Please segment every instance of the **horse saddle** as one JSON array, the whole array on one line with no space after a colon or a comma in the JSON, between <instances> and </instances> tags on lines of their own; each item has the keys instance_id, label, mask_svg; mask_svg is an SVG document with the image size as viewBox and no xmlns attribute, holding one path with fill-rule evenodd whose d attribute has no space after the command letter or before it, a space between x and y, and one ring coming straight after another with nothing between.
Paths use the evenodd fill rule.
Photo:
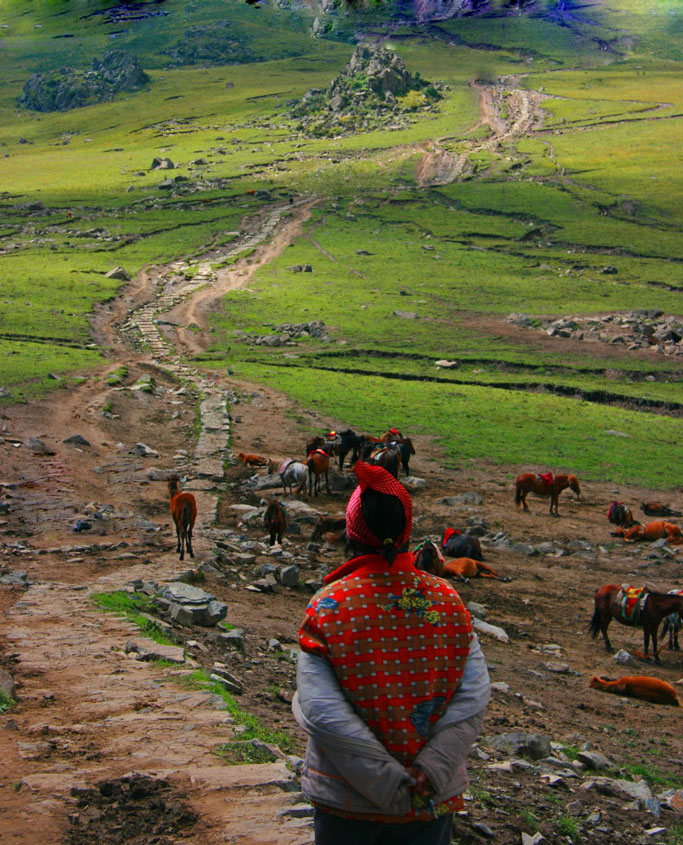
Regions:
<instances>
[{"instance_id":1,"label":"horse saddle","mask_svg":"<svg viewBox=\"0 0 683 845\"><path fill-rule=\"evenodd\" d=\"M550 486L553 482L553 476L552 472L542 473L538 473L537 476L543 483Z\"/></svg>"},{"instance_id":2,"label":"horse saddle","mask_svg":"<svg viewBox=\"0 0 683 845\"><path fill-rule=\"evenodd\" d=\"M614 600L619 609L619 615L622 621L627 624L635 625L639 624L640 617L649 596L649 590L645 587L635 587L631 585L623 584Z\"/></svg>"},{"instance_id":3,"label":"horse saddle","mask_svg":"<svg viewBox=\"0 0 683 845\"><path fill-rule=\"evenodd\" d=\"M287 469L291 464L296 461L293 459L286 459L279 465L278 473L283 476Z\"/></svg>"}]
</instances>

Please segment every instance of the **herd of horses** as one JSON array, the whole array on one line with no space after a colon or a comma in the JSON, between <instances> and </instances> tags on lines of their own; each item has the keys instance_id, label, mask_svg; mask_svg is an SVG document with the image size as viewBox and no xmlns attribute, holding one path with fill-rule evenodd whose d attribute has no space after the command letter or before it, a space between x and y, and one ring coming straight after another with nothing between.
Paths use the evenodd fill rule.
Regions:
<instances>
[{"instance_id":1,"label":"herd of horses","mask_svg":"<svg viewBox=\"0 0 683 845\"><path fill-rule=\"evenodd\" d=\"M410 457L416 453L412 441L396 429L390 429L381 436L361 435L348 429L312 438L305 444L305 460L284 459L277 468L284 495L319 494L323 478L329 495L329 461L336 457L341 472L350 453L350 468L359 460L382 466L398 479L401 467L408 476ZM668 631L670 649L679 650L678 633L683 625L683 589L663 593L639 588L637 606L627 604L635 588L628 585L607 584L595 590L594 612L588 628L595 639L601 632L607 651L613 650L607 632L611 620L643 628L645 659L651 643L655 663L660 662L657 644L660 624L663 638ZM475 577L500 578L499 573L484 563L479 538L450 528L445 530L439 543L427 537L414 551L415 566L437 576L465 580ZM682 528L665 518L642 524L634 518L632 510L622 502L612 501L607 513L607 520L617 528L612 534L623 538L625 542L650 541L664 538L672 545L683 544ZM516 478L514 503L528 512L527 497L529 493L550 499L550 514L557 516L559 494L568 488L581 500L580 485L576 475L523 473ZM197 514L196 502L192 493L180 492L178 475L168 478L170 508L177 534L177 551L182 561L186 550L193 558L192 533ZM591 680L591 687L665 703L677 703L674 691L672 700L667 684L651 678L636 676L612 681L597 677ZM276 495L270 500L264 515L264 525L269 534L270 544L281 543L288 527L287 511ZM345 514L341 513L320 517L311 538L314 542L323 539L336 545L345 539ZM682 515L661 502L641 503L641 509L646 516L673 517ZM238 459L248 467L267 467L269 474L275 470L272 460L258 455L239 452Z\"/></svg>"}]
</instances>

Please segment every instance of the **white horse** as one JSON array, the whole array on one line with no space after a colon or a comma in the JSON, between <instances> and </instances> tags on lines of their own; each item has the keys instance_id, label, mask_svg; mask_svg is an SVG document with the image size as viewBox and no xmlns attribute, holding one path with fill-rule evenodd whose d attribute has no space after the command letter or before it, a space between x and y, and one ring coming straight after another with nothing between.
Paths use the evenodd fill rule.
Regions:
<instances>
[{"instance_id":1,"label":"white horse","mask_svg":"<svg viewBox=\"0 0 683 845\"><path fill-rule=\"evenodd\" d=\"M303 491L305 495L305 490L308 479L308 469L306 465L298 460L290 459L286 459L280 465L278 470L283 486L283 494L287 494L287 487L289 487L289 494L292 495L292 487L296 488L295 493L298 495Z\"/></svg>"}]
</instances>

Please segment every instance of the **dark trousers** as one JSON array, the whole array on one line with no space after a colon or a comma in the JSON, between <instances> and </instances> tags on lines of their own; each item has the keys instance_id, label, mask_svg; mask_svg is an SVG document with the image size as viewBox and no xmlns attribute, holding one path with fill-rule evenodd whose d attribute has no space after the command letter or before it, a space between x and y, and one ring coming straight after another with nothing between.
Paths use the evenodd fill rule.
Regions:
<instances>
[{"instance_id":1,"label":"dark trousers","mask_svg":"<svg viewBox=\"0 0 683 845\"><path fill-rule=\"evenodd\" d=\"M431 821L422 821L406 823L388 823L344 818L315 808L314 816L315 832L315 845L450 845L452 830L452 812Z\"/></svg>"}]
</instances>

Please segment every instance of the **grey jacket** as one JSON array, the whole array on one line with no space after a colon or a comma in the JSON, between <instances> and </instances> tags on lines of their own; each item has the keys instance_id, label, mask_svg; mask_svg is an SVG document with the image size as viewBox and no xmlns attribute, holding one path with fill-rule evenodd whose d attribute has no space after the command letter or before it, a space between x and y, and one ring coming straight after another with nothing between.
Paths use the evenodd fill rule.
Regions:
<instances>
[{"instance_id":1,"label":"grey jacket","mask_svg":"<svg viewBox=\"0 0 683 845\"><path fill-rule=\"evenodd\" d=\"M402 764L394 758L359 716L339 684L331 664L324 658L302 652L298 665L297 690L292 707L297 722L309 734L302 780L302 789L305 795L316 803L355 814L377 814L402 817L411 811L410 787L415 783ZM413 762L425 771L434 789L434 803L438 804L463 792L467 785L465 762L471 746L479 733L490 694L490 683L485 660L477 638L473 633L469 654L461 681L441 718L433 724L427 741Z\"/></svg>"}]
</instances>

